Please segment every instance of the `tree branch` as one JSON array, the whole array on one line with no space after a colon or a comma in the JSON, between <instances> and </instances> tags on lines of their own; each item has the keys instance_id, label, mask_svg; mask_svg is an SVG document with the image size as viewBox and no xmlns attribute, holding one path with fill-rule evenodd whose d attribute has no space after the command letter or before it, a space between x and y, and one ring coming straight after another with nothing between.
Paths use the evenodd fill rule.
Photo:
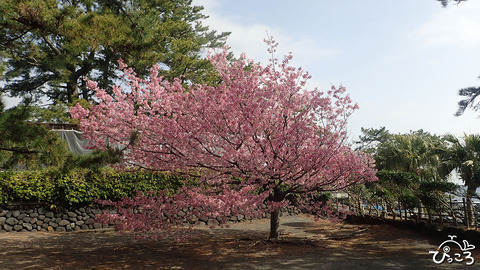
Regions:
<instances>
[{"instance_id":1,"label":"tree branch","mask_svg":"<svg viewBox=\"0 0 480 270\"><path fill-rule=\"evenodd\" d=\"M26 148L12 148L0 147L0 150L5 151L13 152L17 153L28 154L35 154L40 152L35 150L30 150Z\"/></svg>"}]
</instances>

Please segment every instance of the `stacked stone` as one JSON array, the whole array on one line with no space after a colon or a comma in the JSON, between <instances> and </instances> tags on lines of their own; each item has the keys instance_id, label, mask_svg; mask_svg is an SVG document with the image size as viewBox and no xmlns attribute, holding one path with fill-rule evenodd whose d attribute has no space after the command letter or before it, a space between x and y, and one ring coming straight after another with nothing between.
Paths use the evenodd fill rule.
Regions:
<instances>
[{"instance_id":1,"label":"stacked stone","mask_svg":"<svg viewBox=\"0 0 480 270\"><path fill-rule=\"evenodd\" d=\"M45 206L39 205L34 206L30 205L20 205L12 205L0 206L0 232L7 232L54 231L59 232L83 230L94 230L110 228L114 225L95 223L95 216L104 212L103 210L93 207L86 207L67 209L63 209L54 211ZM233 223L240 222L253 219L247 215L240 214L223 219L219 218L218 219L198 218L192 215L186 215L193 209L189 208L185 208L177 214L179 217L189 216L189 219L184 218L184 222L210 226L219 224L226 221ZM288 208L281 211L280 215L293 215L301 212L296 209ZM270 218L270 213L264 213L262 218ZM265 204L263 207L266 208Z\"/></svg>"},{"instance_id":2,"label":"stacked stone","mask_svg":"<svg viewBox=\"0 0 480 270\"><path fill-rule=\"evenodd\" d=\"M62 210L54 211L42 206L36 207L32 207L29 209L21 209L21 207L15 206L0 206L0 232L17 232L40 231L53 231L60 232L77 230L100 229L109 227L108 224L95 223L95 214L102 214L102 210L89 208L82 208L67 210Z\"/></svg>"}]
</instances>

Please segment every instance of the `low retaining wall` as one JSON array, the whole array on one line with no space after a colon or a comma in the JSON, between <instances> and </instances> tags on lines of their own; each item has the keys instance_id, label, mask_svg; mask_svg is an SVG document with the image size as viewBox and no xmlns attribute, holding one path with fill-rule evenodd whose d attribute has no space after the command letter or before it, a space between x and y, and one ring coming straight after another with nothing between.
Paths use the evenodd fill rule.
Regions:
<instances>
[{"instance_id":1,"label":"low retaining wall","mask_svg":"<svg viewBox=\"0 0 480 270\"><path fill-rule=\"evenodd\" d=\"M406 221L402 220L398 220L380 218L376 217L366 216L360 216L352 215L347 217L346 222L353 224L366 224L373 225L386 224L397 227L413 230L423 234L429 235L429 236L445 240L448 239L449 235L457 235L457 241L467 240L470 244L474 244L476 246L480 246L480 232L475 230L470 230L457 227L445 226L441 227L437 224L428 224L424 222L415 222L411 220Z\"/></svg>"},{"instance_id":2,"label":"low retaining wall","mask_svg":"<svg viewBox=\"0 0 480 270\"><path fill-rule=\"evenodd\" d=\"M0 232L28 232L41 231L45 232L49 231L61 232L83 230L96 230L100 229L113 228L114 224L103 224L95 222L95 218L97 214L101 214L105 211L112 211L107 209L103 209L101 205L96 205L89 207L83 207L67 209L51 209L47 206L41 205L33 205L18 204L14 205L8 205L0 206ZM232 223L240 222L253 219L243 214L237 214L239 215L227 217L227 220ZM212 219L200 219L195 221L200 225L206 225L210 226L219 224L220 220ZM281 215L288 214L290 215L299 213L300 211L293 209L283 210ZM262 218L270 218L270 213L264 213Z\"/></svg>"},{"instance_id":3,"label":"low retaining wall","mask_svg":"<svg viewBox=\"0 0 480 270\"><path fill-rule=\"evenodd\" d=\"M16 232L39 231L55 231L60 232L76 230L80 230L99 229L113 227L113 225L103 224L94 222L96 214L100 214L104 211L96 207L81 207L77 209L62 209L54 210L42 205L7 205L5 206L0 206L0 232Z\"/></svg>"}]
</instances>

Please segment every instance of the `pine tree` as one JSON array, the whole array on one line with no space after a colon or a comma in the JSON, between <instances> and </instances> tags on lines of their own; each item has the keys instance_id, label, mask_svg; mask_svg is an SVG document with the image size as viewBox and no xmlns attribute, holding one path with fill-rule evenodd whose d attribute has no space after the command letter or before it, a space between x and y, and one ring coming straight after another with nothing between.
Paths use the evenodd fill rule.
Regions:
<instances>
[{"instance_id":1,"label":"pine tree","mask_svg":"<svg viewBox=\"0 0 480 270\"><path fill-rule=\"evenodd\" d=\"M63 166L68 157L71 155L68 151L66 145L55 133L51 132L43 126L33 125L27 122L31 116L32 108L29 104L28 99L26 102L15 107L4 111L4 104L0 99L0 168L5 169L17 168L34 169L46 166Z\"/></svg>"},{"instance_id":2,"label":"pine tree","mask_svg":"<svg viewBox=\"0 0 480 270\"><path fill-rule=\"evenodd\" d=\"M181 77L186 82L204 82L206 78L212 78L213 69L210 63L201 57L204 49L223 46L227 33L217 34L201 24L201 20L207 17L201 13L203 7L192 6L192 0L46 0L40 1L20 0L5 0L0 2L0 71L4 70L4 91L12 96L34 97L34 101L41 98L51 100L55 103L62 102L72 103L77 98L89 99L92 93L86 88L84 78L97 80L103 88L108 88L117 77L117 60L122 59L140 75L147 74L150 66L157 63L163 66L162 74L167 79Z\"/></svg>"}]
</instances>

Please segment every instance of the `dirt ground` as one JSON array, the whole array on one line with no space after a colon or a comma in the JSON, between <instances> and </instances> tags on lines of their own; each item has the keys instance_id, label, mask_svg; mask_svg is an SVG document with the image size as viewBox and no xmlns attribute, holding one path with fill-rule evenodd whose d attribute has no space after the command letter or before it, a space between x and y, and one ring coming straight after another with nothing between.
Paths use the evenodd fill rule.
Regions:
<instances>
[{"instance_id":1,"label":"dirt ground","mask_svg":"<svg viewBox=\"0 0 480 270\"><path fill-rule=\"evenodd\" d=\"M474 249L473 256L479 262L469 267L464 263L451 263L435 264L429 251L436 250L440 243L447 239L432 239L409 230L396 228L386 225L355 225L314 220L306 216L285 216L281 218L281 238L275 242L267 240L269 220L262 220L233 224L229 229L218 229L199 228L200 234L184 244L165 240L139 240L131 234L121 235L115 231L56 233L0 233L0 269L183 269L376 269L476 269L480 263L480 252Z\"/></svg>"}]
</instances>

